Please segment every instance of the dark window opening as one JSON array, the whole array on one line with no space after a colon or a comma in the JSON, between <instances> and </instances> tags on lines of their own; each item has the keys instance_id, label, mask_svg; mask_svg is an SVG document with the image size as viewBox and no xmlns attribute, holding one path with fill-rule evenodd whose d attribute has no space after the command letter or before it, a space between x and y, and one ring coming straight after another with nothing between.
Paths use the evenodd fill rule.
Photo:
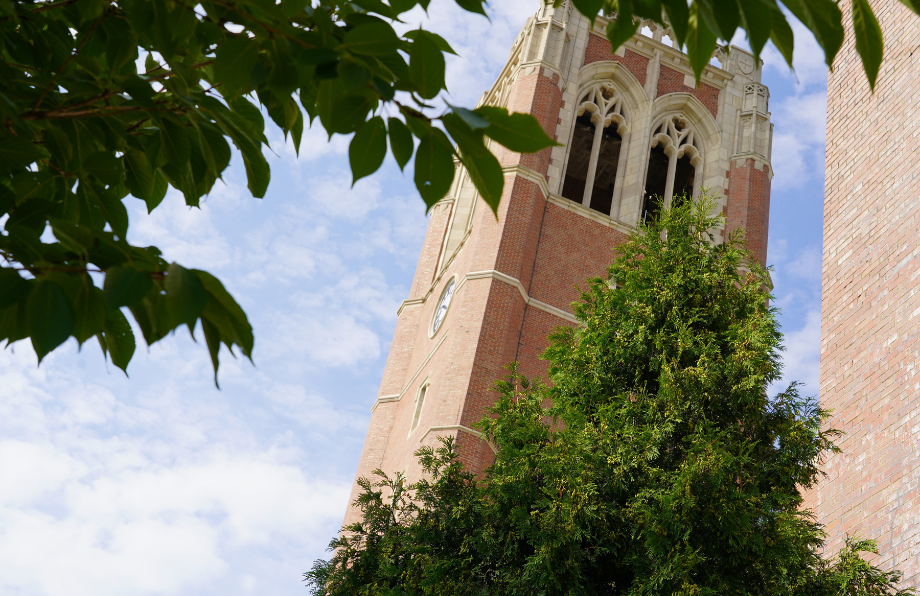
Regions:
<instances>
[{"instance_id":1,"label":"dark window opening","mask_svg":"<svg viewBox=\"0 0 920 596\"><path fill-rule=\"evenodd\" d=\"M571 143L568 162L562 190L562 196L577 203L581 203L584 196L586 181L595 131L595 127L590 118L590 113L587 111L576 119L574 132Z\"/></svg>"},{"instance_id":2,"label":"dark window opening","mask_svg":"<svg viewBox=\"0 0 920 596\"><path fill-rule=\"evenodd\" d=\"M687 198L692 198L694 190L695 173L695 169L689 157L685 155L677 161L676 167L673 197L675 201L681 201Z\"/></svg>"},{"instance_id":3,"label":"dark window opening","mask_svg":"<svg viewBox=\"0 0 920 596\"><path fill-rule=\"evenodd\" d=\"M655 217L660 210L666 188L669 159L660 145L651 149L645 188L642 217L642 222Z\"/></svg>"},{"instance_id":4,"label":"dark window opening","mask_svg":"<svg viewBox=\"0 0 920 596\"><path fill-rule=\"evenodd\" d=\"M620 135L616 131L618 126L615 122L607 126L603 131L597 166L590 204L590 208L608 215L611 213L612 200L622 142Z\"/></svg>"}]
</instances>

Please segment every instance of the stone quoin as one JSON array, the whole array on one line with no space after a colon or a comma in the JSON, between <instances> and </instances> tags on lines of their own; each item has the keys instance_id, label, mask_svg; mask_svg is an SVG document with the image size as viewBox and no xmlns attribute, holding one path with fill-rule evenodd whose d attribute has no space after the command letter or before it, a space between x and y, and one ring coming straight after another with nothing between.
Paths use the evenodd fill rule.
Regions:
<instances>
[{"instance_id":1,"label":"stone quoin","mask_svg":"<svg viewBox=\"0 0 920 596\"><path fill-rule=\"evenodd\" d=\"M685 192L696 197L705 187L717 197L717 206L726 216L725 229L716 231L716 241L743 227L758 260L766 262L770 188L772 131L768 90L761 82L761 65L743 48L718 49L697 86L686 55L674 47L673 34L650 23L613 54L604 34L607 19L599 17L593 26L566 1L558 9L542 4L512 44L508 62L480 102L532 114L561 146L524 156L492 146L504 169L505 188L496 218L479 197L461 165L449 194L433 208L410 294L399 309L397 325L356 476L371 477L375 469L406 473L411 482L422 473L413 454L421 445L437 445L437 436L455 436L463 463L478 473L493 461L494 451L473 428L497 399L492 385L507 374L506 366L515 360L526 377L545 376L547 364L539 358L554 327L576 324L571 307L588 277L604 276L614 251L641 219L658 208L648 195L661 195L666 201ZM349 507L345 523L356 521L360 512Z\"/></svg>"}]
</instances>

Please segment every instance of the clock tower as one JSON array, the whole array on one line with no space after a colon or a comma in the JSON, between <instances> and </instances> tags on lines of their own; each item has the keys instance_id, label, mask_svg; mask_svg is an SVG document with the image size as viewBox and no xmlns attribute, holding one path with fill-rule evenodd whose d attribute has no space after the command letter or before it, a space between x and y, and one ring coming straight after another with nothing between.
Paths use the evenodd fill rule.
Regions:
<instances>
[{"instance_id":1,"label":"clock tower","mask_svg":"<svg viewBox=\"0 0 920 596\"><path fill-rule=\"evenodd\" d=\"M539 358L553 328L577 324L570 306L589 277L603 276L616 248L653 206L649 196L669 197L686 192L697 197L705 187L716 196L727 221L716 240L741 227L759 261L766 262L772 137L767 88L761 84L761 66L742 48L718 49L697 86L686 55L674 47L672 32L644 22L641 32L613 53L604 33L607 20L599 17L593 26L566 1L558 8L544 5L529 19L511 47L509 59L494 85L479 102L533 115L560 146L532 154L516 154L494 146L506 180L497 218L481 203L466 171L458 164L454 184L447 196L433 208L410 294L398 310L398 322L356 476L370 477L376 468L417 478L420 470L413 454L421 445L436 445L438 436L455 436L461 459L471 471L482 471L494 460L492 448L474 428L495 400L494 383L507 374L506 365L518 361L520 372L529 377L544 376L548 366ZM357 511L350 507L345 523L354 522Z\"/></svg>"}]
</instances>

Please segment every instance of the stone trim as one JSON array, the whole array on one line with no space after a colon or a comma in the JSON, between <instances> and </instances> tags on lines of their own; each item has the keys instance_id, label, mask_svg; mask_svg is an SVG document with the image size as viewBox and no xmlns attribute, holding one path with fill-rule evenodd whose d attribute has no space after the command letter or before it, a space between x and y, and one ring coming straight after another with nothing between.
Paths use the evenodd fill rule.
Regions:
<instances>
[{"instance_id":1,"label":"stone trim","mask_svg":"<svg viewBox=\"0 0 920 596\"><path fill-rule=\"evenodd\" d=\"M377 398L371 408L372 414L380 403L385 403L399 401L408 390L436 352L444 341L448 333L449 329L445 329L441 337L418 368L398 395L381 396Z\"/></svg>"},{"instance_id":2,"label":"stone trim","mask_svg":"<svg viewBox=\"0 0 920 596\"><path fill-rule=\"evenodd\" d=\"M579 322L572 314L557 307L551 305L529 296L519 280L497 270L486 270L466 274L458 287L458 291L467 280L486 279L495 279L516 288L520 293L526 305L531 306L575 324L579 324Z\"/></svg>"},{"instance_id":3,"label":"stone trim","mask_svg":"<svg viewBox=\"0 0 920 596\"><path fill-rule=\"evenodd\" d=\"M514 175L538 185L542 193L547 197L550 193L548 183L545 177L541 175L537 172L530 168L519 164L505 166L502 169L504 175Z\"/></svg>"},{"instance_id":4,"label":"stone trim","mask_svg":"<svg viewBox=\"0 0 920 596\"><path fill-rule=\"evenodd\" d=\"M491 278L496 279L514 287L519 291L525 304L554 315L569 322L579 324L578 320L569 312L529 296L519 280L497 270L485 270L466 274L459 283L455 291L458 292L468 280L485 279ZM564 208L570 208L562 202L574 205L573 211L579 210L591 212L587 216L603 223L606 218L606 225L630 234L631 228L604 215L560 197L551 196L550 199L554 204L558 204ZM405 307L415 306L424 304L431 293L430 289L424 298L412 299L403 301L397 312L397 317ZM592 214L597 215L596 219Z\"/></svg>"},{"instance_id":5,"label":"stone trim","mask_svg":"<svg viewBox=\"0 0 920 596\"><path fill-rule=\"evenodd\" d=\"M405 307L413 306L417 305L421 305L425 303L427 298L427 293L425 298L409 299L403 301L397 311L397 316L399 316Z\"/></svg>"},{"instance_id":6,"label":"stone trim","mask_svg":"<svg viewBox=\"0 0 920 596\"><path fill-rule=\"evenodd\" d=\"M477 438L483 439L482 433L468 427L461 425L448 425L444 426L430 427L419 440L420 444L431 432L446 431L456 431L465 432ZM493 453L497 453L496 447L491 442L485 441L493 451Z\"/></svg>"}]
</instances>

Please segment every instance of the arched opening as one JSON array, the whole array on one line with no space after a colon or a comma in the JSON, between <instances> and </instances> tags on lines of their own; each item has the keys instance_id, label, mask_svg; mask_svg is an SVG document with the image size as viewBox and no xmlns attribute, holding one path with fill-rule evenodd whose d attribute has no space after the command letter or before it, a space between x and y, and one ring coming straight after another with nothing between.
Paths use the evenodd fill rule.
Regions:
<instances>
[{"instance_id":1,"label":"arched opening","mask_svg":"<svg viewBox=\"0 0 920 596\"><path fill-rule=\"evenodd\" d=\"M692 198L694 191L695 169L691 162L691 158L685 154L677 162L676 166L673 196L675 200L685 197Z\"/></svg>"},{"instance_id":2,"label":"arched opening","mask_svg":"<svg viewBox=\"0 0 920 596\"><path fill-rule=\"evenodd\" d=\"M648 169L645 184L645 190L641 220L645 221L650 218L654 218L660 210L661 204L664 198L667 183L669 159L662 146L658 144L650 150Z\"/></svg>"},{"instance_id":3,"label":"arched opening","mask_svg":"<svg viewBox=\"0 0 920 596\"><path fill-rule=\"evenodd\" d=\"M622 144L622 139L617 131L618 126L617 122L611 122L603 131L594 183L589 207L604 214L610 215L614 189Z\"/></svg>"},{"instance_id":4,"label":"arched opening","mask_svg":"<svg viewBox=\"0 0 920 596\"><path fill-rule=\"evenodd\" d=\"M595 126L591 121L591 113L587 111L576 119L573 135L569 151L569 156L561 196L581 204L583 199L595 132Z\"/></svg>"}]
</instances>

